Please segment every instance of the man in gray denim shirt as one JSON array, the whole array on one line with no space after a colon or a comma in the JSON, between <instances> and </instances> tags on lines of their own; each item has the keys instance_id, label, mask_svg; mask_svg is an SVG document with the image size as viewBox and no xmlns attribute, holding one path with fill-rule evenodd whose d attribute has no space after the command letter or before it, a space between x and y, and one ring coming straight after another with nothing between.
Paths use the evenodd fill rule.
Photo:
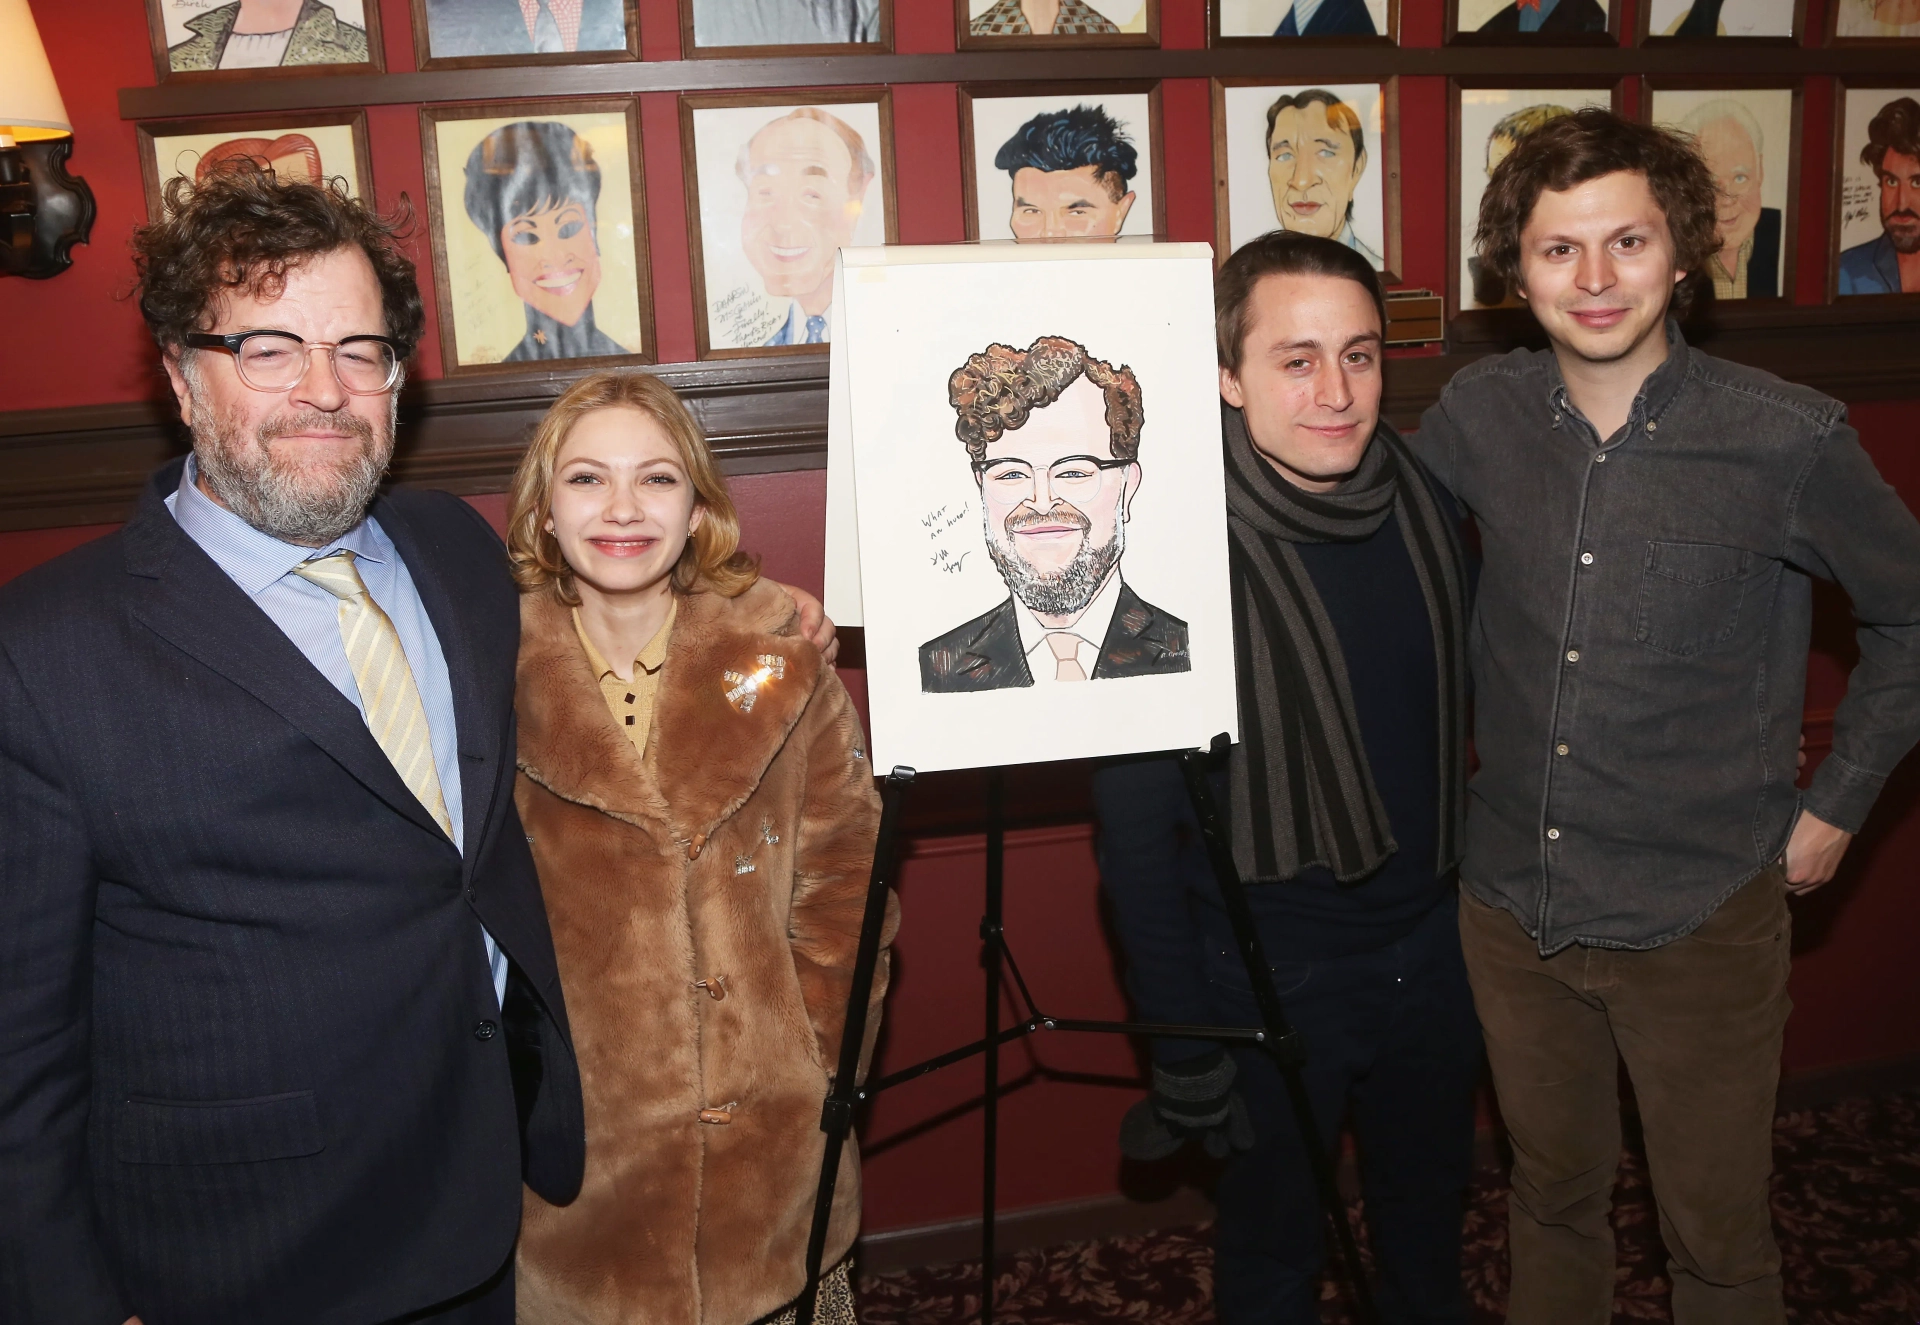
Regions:
<instances>
[{"instance_id":1,"label":"man in gray denim shirt","mask_svg":"<svg viewBox=\"0 0 1920 1325\"><path fill-rule=\"evenodd\" d=\"M1461 929L1503 1116L1514 1141L1511 1322L1521 1325L1609 1322L1615 1267L1608 1215L1619 1147L1618 1059L1625 1058L1641 1114L1680 1323L1785 1321L1767 1200L1771 1126L1787 1000L1790 921L1785 898L1827 882L1893 768L1920 736L1920 523L1876 471L1836 400L1689 348L1673 320L1716 244L1714 182L1684 137L1589 110L1544 127L1508 156L1489 183L1476 238L1481 258L1523 294L1553 347L1486 360L1458 374L1423 420L1413 446L1478 521L1484 556L1471 642L1480 769L1471 786ZM1794 786L1815 575L1838 582L1854 601L1861 657L1834 722L1834 747L1803 797Z\"/></svg>"}]
</instances>

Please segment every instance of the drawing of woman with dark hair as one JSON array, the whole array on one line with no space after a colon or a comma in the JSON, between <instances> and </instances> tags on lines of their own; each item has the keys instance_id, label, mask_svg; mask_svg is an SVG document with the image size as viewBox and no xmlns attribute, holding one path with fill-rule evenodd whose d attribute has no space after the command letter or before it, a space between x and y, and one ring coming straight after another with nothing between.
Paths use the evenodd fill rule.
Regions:
<instances>
[{"instance_id":1,"label":"drawing of woman with dark hair","mask_svg":"<svg viewBox=\"0 0 1920 1325\"><path fill-rule=\"evenodd\" d=\"M633 353L596 328L592 304L603 274L597 240L597 207L602 175L589 144L565 124L549 121L526 121L502 126L483 139L470 154L466 167L465 207L472 221L489 239L526 311L527 334L502 362L602 357Z\"/></svg>"}]
</instances>

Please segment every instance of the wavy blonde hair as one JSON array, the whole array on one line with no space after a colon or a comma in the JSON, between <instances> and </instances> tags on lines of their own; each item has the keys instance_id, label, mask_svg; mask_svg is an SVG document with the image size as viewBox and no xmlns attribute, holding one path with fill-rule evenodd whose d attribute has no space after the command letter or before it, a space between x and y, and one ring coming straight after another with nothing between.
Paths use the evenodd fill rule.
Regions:
<instances>
[{"instance_id":1,"label":"wavy blonde hair","mask_svg":"<svg viewBox=\"0 0 1920 1325\"><path fill-rule=\"evenodd\" d=\"M578 605L579 593L554 535L546 530L557 458L572 429L589 413L612 408L634 409L656 421L672 439L704 515L672 572L673 588L682 593L703 590L734 598L758 580L758 559L739 551L739 520L720 467L700 427L674 391L650 373L608 371L584 376L559 397L539 424L513 478L506 539L513 575L523 592L550 590L563 604Z\"/></svg>"}]
</instances>

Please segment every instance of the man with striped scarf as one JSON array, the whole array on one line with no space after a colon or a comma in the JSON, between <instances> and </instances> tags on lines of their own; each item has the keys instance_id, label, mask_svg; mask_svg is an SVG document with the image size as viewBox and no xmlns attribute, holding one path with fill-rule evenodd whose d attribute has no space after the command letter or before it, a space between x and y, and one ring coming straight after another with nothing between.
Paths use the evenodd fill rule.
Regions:
<instances>
[{"instance_id":1,"label":"man with striped scarf","mask_svg":"<svg viewBox=\"0 0 1920 1325\"><path fill-rule=\"evenodd\" d=\"M1481 1043L1460 951L1455 882L1464 814L1467 574L1453 505L1380 415L1384 314L1382 290L1369 262L1335 240L1276 231L1235 252L1217 276L1216 305L1242 741L1220 771L1236 857L1287 1014L1307 1040L1306 1084L1329 1149L1348 1115L1356 1126L1381 1309L1386 1320L1465 1321L1458 1257ZM1314 1181L1277 1065L1262 1050L1156 1041L1153 1094L1127 1115L1121 1149L1137 1159L1160 1159L1194 1137L1227 1162L1217 1190L1216 1298L1222 1325L1315 1323L1323 1245ZM1164 757L1110 764L1095 775L1101 869L1141 1015L1166 1022L1258 1025L1258 1015L1176 766Z\"/></svg>"}]
</instances>

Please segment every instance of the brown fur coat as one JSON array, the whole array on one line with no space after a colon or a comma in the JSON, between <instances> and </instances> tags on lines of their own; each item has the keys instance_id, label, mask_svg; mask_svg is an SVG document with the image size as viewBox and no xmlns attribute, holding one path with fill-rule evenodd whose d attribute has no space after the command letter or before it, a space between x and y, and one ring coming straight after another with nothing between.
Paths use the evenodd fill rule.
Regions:
<instances>
[{"instance_id":1,"label":"brown fur coat","mask_svg":"<svg viewBox=\"0 0 1920 1325\"><path fill-rule=\"evenodd\" d=\"M705 592L682 597L659 682L653 732L643 760L613 721L564 606L546 592L525 596L518 676L518 805L539 869L582 1076L587 1131L585 1179L577 1201L557 1208L528 1191L518 1257L518 1319L526 1325L743 1325L785 1305L803 1290L806 1237L824 1143L818 1120L839 1044L877 826L878 803L857 717L844 687L797 630L791 600L765 580L733 600ZM826 1264L848 1251L859 1222L859 1158L850 1144L842 1164ZM729 701L724 672L754 673L763 655L784 659L784 675L761 686L750 712ZM882 956L866 1047L870 1055L888 968Z\"/></svg>"}]
</instances>

